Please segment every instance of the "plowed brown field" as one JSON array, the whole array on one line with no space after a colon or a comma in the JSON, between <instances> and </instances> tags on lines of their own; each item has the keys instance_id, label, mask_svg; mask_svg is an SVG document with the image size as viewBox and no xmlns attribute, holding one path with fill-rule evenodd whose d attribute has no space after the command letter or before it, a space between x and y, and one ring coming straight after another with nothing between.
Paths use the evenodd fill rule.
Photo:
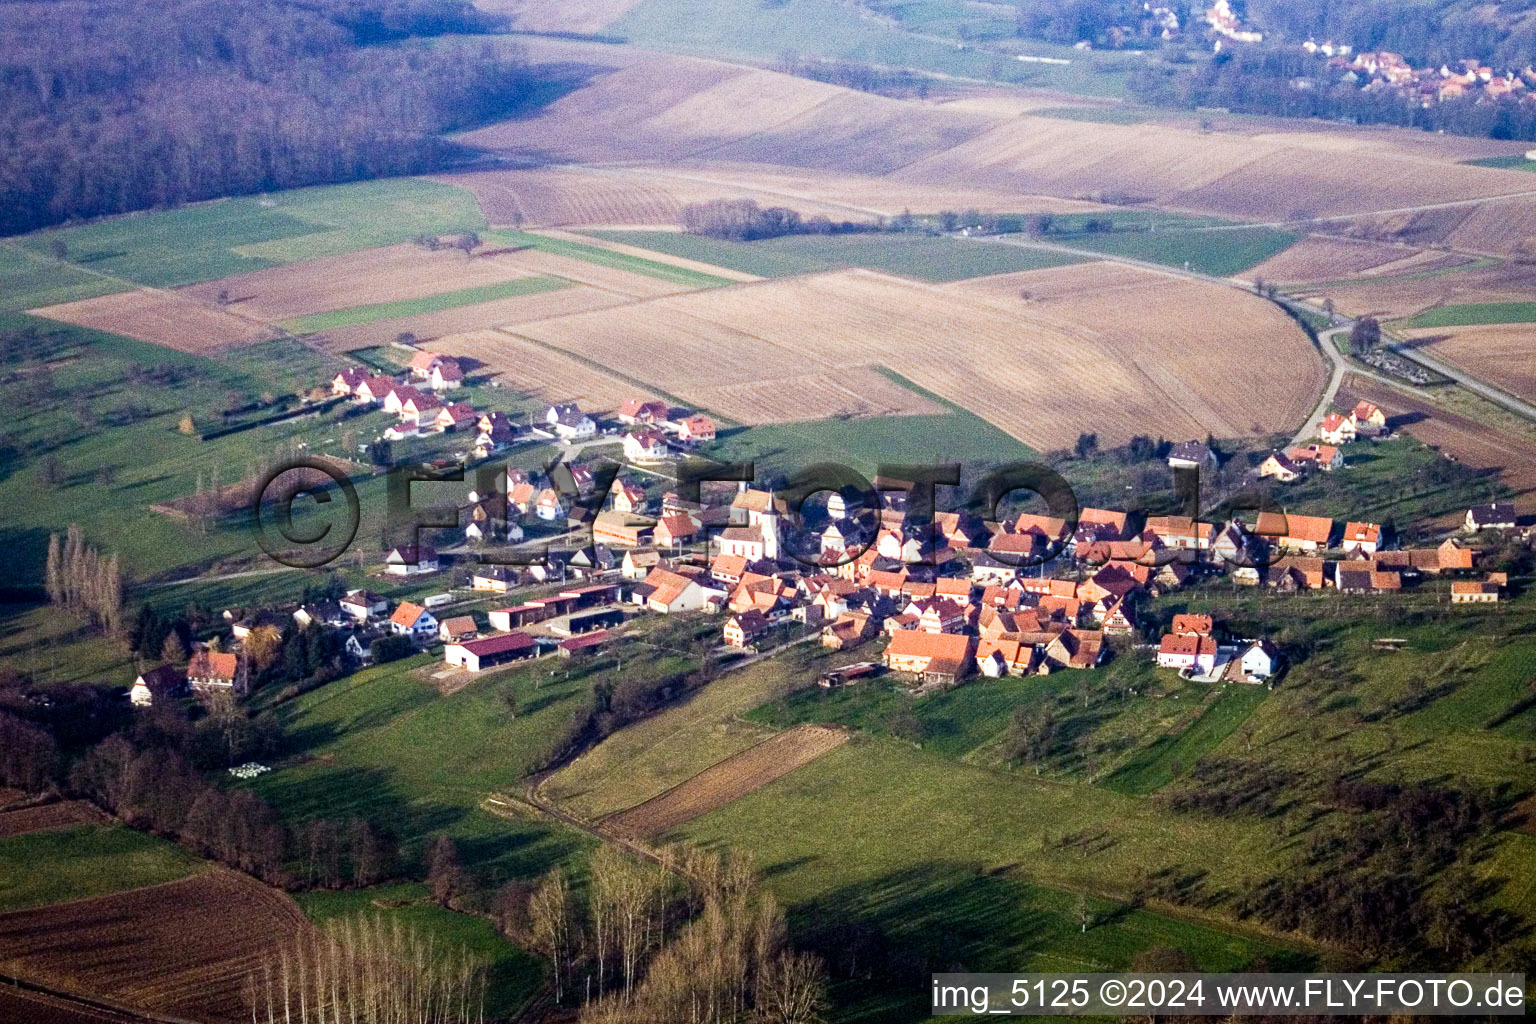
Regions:
<instances>
[{"instance_id":1,"label":"plowed brown field","mask_svg":"<svg viewBox=\"0 0 1536 1024\"><path fill-rule=\"evenodd\" d=\"M1339 311L1351 315L1373 314L1385 320L1409 317L1437 305L1526 301L1536 301L1536 265L1501 264L1477 269L1455 270L1429 275L1359 280L1315 289L1303 289L1298 294L1320 298L1331 297Z\"/></svg>"},{"instance_id":2,"label":"plowed brown field","mask_svg":"<svg viewBox=\"0 0 1536 1024\"><path fill-rule=\"evenodd\" d=\"M433 344L434 349L448 355L467 356L485 364L485 369L504 385L543 401L574 401L586 412L612 411L629 398L655 399L660 396L566 354L502 331L480 330L440 337Z\"/></svg>"},{"instance_id":3,"label":"plowed brown field","mask_svg":"<svg viewBox=\"0 0 1536 1024\"><path fill-rule=\"evenodd\" d=\"M466 257L462 251L445 249L435 252L413 245L395 245L236 275L180 289L212 306L222 291L229 294L228 310L263 320L278 321L314 313L430 296L539 274L513 254Z\"/></svg>"},{"instance_id":4,"label":"plowed brown field","mask_svg":"<svg viewBox=\"0 0 1536 1024\"><path fill-rule=\"evenodd\" d=\"M1259 221L1348 217L1446 203L1470 204L1416 215L1457 244L1508 252L1521 238L1536 237L1536 182L1521 171L1462 164L1469 155L1512 150L1490 143L1474 147L1412 133L1260 118L1261 128L1203 132L1183 118L1125 126L1034 116L1018 105L988 97L943 103L885 98L713 61L670 56L637 59L550 105L534 119L483 128L466 136L470 143L538 159L590 163L695 161L702 170L725 161L890 177L903 185L1065 198L1150 201L1171 207Z\"/></svg>"},{"instance_id":5,"label":"plowed brown field","mask_svg":"<svg viewBox=\"0 0 1536 1024\"><path fill-rule=\"evenodd\" d=\"M87 801L64 801L16 810L0 812L0 838L31 832L93 822L107 822L109 817Z\"/></svg>"},{"instance_id":6,"label":"plowed brown field","mask_svg":"<svg viewBox=\"0 0 1536 1024\"><path fill-rule=\"evenodd\" d=\"M143 289L30 310L34 315L135 338L193 354L205 354L233 346L269 339L277 333L272 327L204 304L189 296L181 296L174 292Z\"/></svg>"},{"instance_id":7,"label":"plowed brown field","mask_svg":"<svg viewBox=\"0 0 1536 1024\"><path fill-rule=\"evenodd\" d=\"M1148 432L1169 437L1232 436L1294 429L1323 384L1323 365L1305 335L1276 308L1234 289L1146 271L1087 263L1072 276L1044 270L1045 280L1076 282L1055 304L1021 302L1012 283L1031 274L1011 275L1000 296L996 281L939 287L857 270L733 286L521 325L516 333L646 381L682 399L748 423L818 418L861 411L836 388L800 394L779 384L788 379L831 381L864 393L869 409L932 411L930 404L858 369L882 366L974 412L1040 450L1071 444L1085 430L1112 444Z\"/></svg>"},{"instance_id":8,"label":"plowed brown field","mask_svg":"<svg viewBox=\"0 0 1536 1024\"><path fill-rule=\"evenodd\" d=\"M1338 239L1312 236L1303 239L1283 252L1247 271L1244 276L1251 280L1261 279L1275 283L1288 283L1336 280L1399 261L1415 254L1417 250L1364 240Z\"/></svg>"},{"instance_id":9,"label":"plowed brown field","mask_svg":"<svg viewBox=\"0 0 1536 1024\"><path fill-rule=\"evenodd\" d=\"M605 820L604 824L619 832L643 837L663 832L730 803L763 787L845 743L849 737L846 731L812 725L801 725L772 737L709 768L663 794Z\"/></svg>"},{"instance_id":10,"label":"plowed brown field","mask_svg":"<svg viewBox=\"0 0 1536 1024\"><path fill-rule=\"evenodd\" d=\"M585 286L574 286L551 291L508 298L435 312L328 329L310 339L338 353L390 341L403 332L409 332L422 341L434 340L443 336L469 332L623 304L632 301L625 295Z\"/></svg>"},{"instance_id":11,"label":"plowed brown field","mask_svg":"<svg viewBox=\"0 0 1536 1024\"><path fill-rule=\"evenodd\" d=\"M1525 323L1418 329L1402 332L1426 347L1430 354L1462 368L1474 376L1527 400L1536 399L1536 325Z\"/></svg>"},{"instance_id":12,"label":"plowed brown field","mask_svg":"<svg viewBox=\"0 0 1536 1024\"><path fill-rule=\"evenodd\" d=\"M236 1024L251 1018L241 994L245 977L275 942L312 928L296 904L284 894L234 872L214 870L180 882L0 915L0 959L11 973L51 988L184 1019Z\"/></svg>"},{"instance_id":13,"label":"plowed brown field","mask_svg":"<svg viewBox=\"0 0 1536 1024\"><path fill-rule=\"evenodd\" d=\"M1376 382L1353 375L1347 377L1338 394L1336 405L1345 410L1361 399L1369 400L1383 409L1394 427L1453 456L1462 463L1475 468L1500 470L1501 479L1517 494L1527 494L1536 489L1536 451L1527 439L1477 422L1467 417L1443 409Z\"/></svg>"}]
</instances>

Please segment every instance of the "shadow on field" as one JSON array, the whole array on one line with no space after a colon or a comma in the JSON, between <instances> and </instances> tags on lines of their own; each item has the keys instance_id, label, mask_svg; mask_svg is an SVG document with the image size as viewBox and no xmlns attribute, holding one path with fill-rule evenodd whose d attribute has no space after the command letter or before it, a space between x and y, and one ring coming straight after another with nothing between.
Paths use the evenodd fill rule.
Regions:
<instances>
[{"instance_id":1,"label":"shadow on field","mask_svg":"<svg viewBox=\"0 0 1536 1024\"><path fill-rule=\"evenodd\" d=\"M1129 905L1035 885L1017 876L1011 868L988 871L969 861L932 861L831 891L791 910L789 924L798 944L823 957L831 973L840 1022L915 1022L929 1019L931 972L1100 971L1128 969L1140 954L1157 947L1182 948L1205 970L1235 971L1266 962L1269 970L1305 970L1314 962L1307 953L1276 948Z\"/></svg>"}]
</instances>

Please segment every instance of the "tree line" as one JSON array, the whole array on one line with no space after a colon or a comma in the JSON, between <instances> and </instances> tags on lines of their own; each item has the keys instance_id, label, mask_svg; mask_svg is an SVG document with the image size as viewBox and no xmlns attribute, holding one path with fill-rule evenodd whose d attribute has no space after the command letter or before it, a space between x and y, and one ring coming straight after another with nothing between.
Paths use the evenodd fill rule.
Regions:
<instances>
[{"instance_id":1,"label":"tree line","mask_svg":"<svg viewBox=\"0 0 1536 1024\"><path fill-rule=\"evenodd\" d=\"M717 853L684 846L659 851L656 863L645 862L606 844L591 855L586 899L582 901L562 868L537 879L512 881L497 889L488 912L506 936L550 960L556 1004L580 1008L580 1019L587 1024L622 1024L663 1021L679 1024L821 1024L828 1006L825 969L819 958L789 947L782 909L762 886L749 857L733 851ZM451 906L464 907L464 882L451 839L434 843L428 880L436 897Z\"/></svg>"},{"instance_id":2,"label":"tree line","mask_svg":"<svg viewBox=\"0 0 1536 1024\"><path fill-rule=\"evenodd\" d=\"M815 234L822 235L856 233L882 230L881 226L873 223L849 221L832 221L823 214L804 219L799 212L785 207L760 207L755 201L747 199L719 200L688 204L682 210L682 225L687 232L719 239L741 242L800 234Z\"/></svg>"},{"instance_id":3,"label":"tree line","mask_svg":"<svg viewBox=\"0 0 1536 1024\"><path fill-rule=\"evenodd\" d=\"M475 10L467 0L304 0L262 0L239 4L206 4L191 0L123 0L109 5L81 3L0 4L0 148L0 234L16 233L63 221L231 195L432 170L461 155L440 133L507 115L538 97L541 78L511 45L436 45L417 37L488 32L504 26L504 20Z\"/></svg>"},{"instance_id":4,"label":"tree line","mask_svg":"<svg viewBox=\"0 0 1536 1024\"><path fill-rule=\"evenodd\" d=\"M245 980L244 993L253 1024L466 1024L485 1020L485 998L488 964L461 945L442 946L415 924L386 921L380 914L355 914L330 923L324 930L310 930L282 938Z\"/></svg>"},{"instance_id":5,"label":"tree line","mask_svg":"<svg viewBox=\"0 0 1536 1024\"><path fill-rule=\"evenodd\" d=\"M85 542L83 531L78 525L71 524L62 538L57 532L51 534L45 564L45 590L50 603L69 612L88 616L109 635L117 635L122 627L123 585L120 561L115 553L104 558L98 550Z\"/></svg>"}]
</instances>

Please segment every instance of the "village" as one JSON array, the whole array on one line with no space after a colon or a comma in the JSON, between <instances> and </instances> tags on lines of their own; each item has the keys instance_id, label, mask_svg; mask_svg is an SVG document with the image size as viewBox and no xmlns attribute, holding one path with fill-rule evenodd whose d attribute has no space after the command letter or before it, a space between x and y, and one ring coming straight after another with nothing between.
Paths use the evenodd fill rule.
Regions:
<instances>
[{"instance_id":1,"label":"village","mask_svg":"<svg viewBox=\"0 0 1536 1024\"><path fill-rule=\"evenodd\" d=\"M1270 637L1229 635L1210 614L1174 614L1166 624L1148 610L1153 598L1219 582L1287 594L1325 593L1382 600L1445 578L1449 605L1494 604L1507 594L1507 574L1477 570L1477 539L1531 540L1532 525L1505 502L1469 507L1459 530L1432 547L1400 548L1388 525L1264 510L1219 522L1085 506L1074 519L1024 511L995 522L966 511L919 512L909 503L912 481L875 479L878 508L861 508L859 494L828 492L793 509L785 496L736 482L688 502L670 487L666 464L716 436L709 416L639 399L626 402L604 426L573 403L557 403L527 425L447 401L464 377L457 360L421 351L409 366L410 384L352 369L335 376L333 392L398 416L393 432L474 432L474 457L484 460L524 439L622 446L623 466L601 502L585 500L597 478L591 462L570 462L564 488L540 471L506 467L489 493L468 490L444 550L426 541L394 547L383 555L378 578L414 585L454 580L444 592L392 602L365 587L284 610L227 610L228 643L195 645L185 672L167 664L141 674L130 695L135 706L169 695L249 692L252 675L247 642L255 628L336 630L351 665L440 649L442 678L544 657L587 658L638 628L647 616L718 616L717 658L730 659L809 641L864 659L823 675L822 686L841 686L879 671L905 682L913 695L940 691L968 680L1094 669L1114 657L1142 657L1190 682L1272 684L1283 671L1285 653ZM1249 483L1284 485L1345 468L1347 447L1388 433L1383 410L1363 401L1322 419L1316 442L1273 451L1246 474ZM1215 472L1219 457L1204 443L1171 445L1166 460L1172 470ZM525 539L525 526L571 543L533 558L499 559Z\"/></svg>"}]
</instances>

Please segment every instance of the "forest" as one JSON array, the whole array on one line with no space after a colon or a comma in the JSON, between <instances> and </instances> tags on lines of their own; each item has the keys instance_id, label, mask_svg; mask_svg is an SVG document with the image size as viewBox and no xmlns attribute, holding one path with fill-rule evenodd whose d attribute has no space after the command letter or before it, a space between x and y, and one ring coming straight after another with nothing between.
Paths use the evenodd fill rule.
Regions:
<instances>
[{"instance_id":1,"label":"forest","mask_svg":"<svg viewBox=\"0 0 1536 1024\"><path fill-rule=\"evenodd\" d=\"M502 29L502 19L481 13L464 0L258 0L237 4L211 4L185 0L0 2L0 220L0 235L65 221L245 193L433 170L463 156L441 133L505 116L541 97L545 83L511 43L471 37Z\"/></svg>"}]
</instances>

